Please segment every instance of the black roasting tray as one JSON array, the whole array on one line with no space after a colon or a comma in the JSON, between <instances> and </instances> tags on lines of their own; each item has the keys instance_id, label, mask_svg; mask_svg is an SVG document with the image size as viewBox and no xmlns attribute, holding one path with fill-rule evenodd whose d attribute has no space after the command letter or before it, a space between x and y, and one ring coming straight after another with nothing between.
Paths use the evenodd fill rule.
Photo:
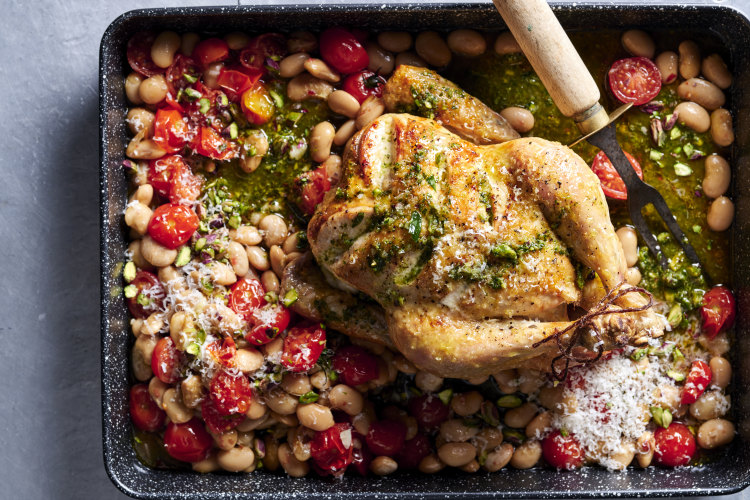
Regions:
<instances>
[{"instance_id":1,"label":"black roasting tray","mask_svg":"<svg viewBox=\"0 0 750 500\"><path fill-rule=\"evenodd\" d=\"M130 331L118 273L126 246L127 233L122 216L126 202L127 180L121 164L127 139L124 117L127 110L122 80L128 68L124 49L129 38L138 31L168 29L209 34L241 30L250 32L316 30L339 24L369 29L448 30L464 27L497 31L505 27L492 4L396 4L293 6L244 6L197 8L173 8L130 11L113 21L103 36L100 49L100 149L102 397L104 462L110 478L121 491L138 498L307 498L311 497L358 498L377 496L382 498L579 497L718 495L736 492L750 484L750 390L750 338L747 334L750 302L747 289L750 278L750 178L748 153L750 126L750 54L750 22L740 11L708 1L695 5L674 5L653 1L648 3L624 2L553 4L561 23L569 30L641 28L666 35L671 30L700 34L721 44L736 78L729 97L738 138L733 149L733 192L737 215L732 231L732 284L738 296L737 341L731 355L736 374L732 386L733 415L740 433L727 451L707 465L698 468L629 470L625 473L611 473L599 468L588 468L565 474L546 469L518 470L509 469L493 474L471 474L444 472L430 476L400 473L382 478L343 477L340 481L313 476L297 479L261 472L249 475L199 474L188 471L152 470L140 464L131 445L132 435L128 406Z\"/></svg>"}]
</instances>

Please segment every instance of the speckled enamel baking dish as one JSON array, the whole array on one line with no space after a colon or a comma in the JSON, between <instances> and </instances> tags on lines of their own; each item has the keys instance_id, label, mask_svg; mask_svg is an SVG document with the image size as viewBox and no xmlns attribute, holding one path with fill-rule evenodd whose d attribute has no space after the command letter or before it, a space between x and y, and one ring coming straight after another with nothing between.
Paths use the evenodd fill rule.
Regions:
<instances>
[{"instance_id":1,"label":"speckled enamel baking dish","mask_svg":"<svg viewBox=\"0 0 750 500\"><path fill-rule=\"evenodd\" d=\"M447 30L464 27L487 30L502 30L503 22L491 4L430 5L284 6L134 10L119 17L107 28L100 46L100 146L102 397L104 463L111 479L120 490L137 498L227 498L392 497L396 498L497 497L581 497L713 495L735 492L750 484L750 392L745 389L750 386L750 338L747 334L750 310L750 91L750 21L739 12L707 0L690 6L651 2L646 6L623 2L598 5L590 3L555 4L555 10L563 25L570 30L643 28L654 32L676 30L712 37L722 46L736 77L729 100L737 133L733 154L733 193L737 212L732 234L732 283L738 298L737 341L732 353L735 370L732 393L733 411L739 434L725 454L707 466L685 469L631 469L626 473L611 473L599 468L588 468L567 474L545 469L519 470L508 469L494 474L442 473L430 476L400 473L382 479L347 476L339 481L312 476L299 479L259 472L250 475L210 474L202 475L187 471L152 470L140 464L131 445L132 435L128 406L130 335L127 309L121 293L121 279L116 275L126 247L127 232L121 216L126 203L127 180L121 166L127 138L124 117L126 111L123 78L127 70L125 46L132 33L147 29L203 32L207 34L241 30L249 32L315 30L335 25L349 25L368 29Z\"/></svg>"}]
</instances>

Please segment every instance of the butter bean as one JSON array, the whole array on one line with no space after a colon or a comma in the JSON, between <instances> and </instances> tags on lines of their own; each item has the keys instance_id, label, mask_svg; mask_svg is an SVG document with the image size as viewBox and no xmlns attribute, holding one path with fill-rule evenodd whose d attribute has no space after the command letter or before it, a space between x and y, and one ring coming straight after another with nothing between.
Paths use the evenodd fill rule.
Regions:
<instances>
[{"instance_id":1,"label":"butter bean","mask_svg":"<svg viewBox=\"0 0 750 500\"><path fill-rule=\"evenodd\" d=\"M265 362L263 355L257 350L251 347L236 350L236 360L237 368L245 374L253 373L262 368Z\"/></svg>"},{"instance_id":2,"label":"butter bean","mask_svg":"<svg viewBox=\"0 0 750 500\"><path fill-rule=\"evenodd\" d=\"M451 32L447 38L448 47L455 53L466 56L473 57L483 54L486 49L486 41L483 35L474 30L468 29L460 29Z\"/></svg>"},{"instance_id":3,"label":"butter bean","mask_svg":"<svg viewBox=\"0 0 750 500\"><path fill-rule=\"evenodd\" d=\"M279 73L282 78L292 78L302 73L305 69L304 63L310 58L309 54L302 52L298 52L285 57L279 62Z\"/></svg>"},{"instance_id":4,"label":"butter bean","mask_svg":"<svg viewBox=\"0 0 750 500\"><path fill-rule=\"evenodd\" d=\"M302 73L293 78L287 85L287 94L288 98L294 101L301 101L313 98L326 99L333 92L333 88L331 84L327 82L314 77L308 73Z\"/></svg>"},{"instance_id":5,"label":"butter bean","mask_svg":"<svg viewBox=\"0 0 750 500\"><path fill-rule=\"evenodd\" d=\"M701 448L708 449L712 449L729 443L734 439L735 431L734 423L724 419L713 419L703 423L699 428L697 435L698 444Z\"/></svg>"},{"instance_id":6,"label":"butter bean","mask_svg":"<svg viewBox=\"0 0 750 500\"><path fill-rule=\"evenodd\" d=\"M446 464L442 462L440 458L434 454L430 454L422 459L418 467L419 471L426 474L433 474L438 472L444 468Z\"/></svg>"},{"instance_id":7,"label":"butter bean","mask_svg":"<svg viewBox=\"0 0 750 500\"><path fill-rule=\"evenodd\" d=\"M158 67L167 69L173 62L175 54L181 45L181 37L177 33L170 31L164 31L159 34L154 41L151 47L151 59Z\"/></svg>"},{"instance_id":8,"label":"butter bean","mask_svg":"<svg viewBox=\"0 0 750 500\"><path fill-rule=\"evenodd\" d=\"M395 63L396 67L403 65L407 65L417 67L426 67L428 66L427 62L414 52L412 51L405 51L397 54Z\"/></svg>"},{"instance_id":9,"label":"butter bean","mask_svg":"<svg viewBox=\"0 0 750 500\"><path fill-rule=\"evenodd\" d=\"M231 50L239 51L247 47L250 41L250 37L245 33L237 31L228 34L223 38Z\"/></svg>"},{"instance_id":10,"label":"butter bean","mask_svg":"<svg viewBox=\"0 0 750 500\"><path fill-rule=\"evenodd\" d=\"M204 388L202 384L202 379L200 375L191 374L182 381L180 385L182 401L185 406L189 408L197 408L204 399Z\"/></svg>"},{"instance_id":11,"label":"butter bean","mask_svg":"<svg viewBox=\"0 0 750 500\"><path fill-rule=\"evenodd\" d=\"M434 392L441 388L443 382L443 378L424 371L418 371L415 377L415 383L420 390L427 392Z\"/></svg>"},{"instance_id":12,"label":"butter bean","mask_svg":"<svg viewBox=\"0 0 750 500\"><path fill-rule=\"evenodd\" d=\"M243 245L258 245L263 239L256 227L252 226L243 225L234 230L231 230L229 234L231 240L233 240Z\"/></svg>"},{"instance_id":13,"label":"butter bean","mask_svg":"<svg viewBox=\"0 0 750 500\"><path fill-rule=\"evenodd\" d=\"M353 416L362 412L364 403L362 395L355 389L344 384L338 384L330 390L328 397L332 408L343 410L346 413Z\"/></svg>"},{"instance_id":14,"label":"butter bean","mask_svg":"<svg viewBox=\"0 0 750 500\"><path fill-rule=\"evenodd\" d=\"M392 52L386 50L378 44L374 42L368 42L365 46L369 59L368 69L381 75L389 75L393 70L395 66L395 58Z\"/></svg>"},{"instance_id":15,"label":"butter bean","mask_svg":"<svg viewBox=\"0 0 750 500\"><path fill-rule=\"evenodd\" d=\"M140 381L147 381L152 377L151 362L153 351L158 341L157 337L150 335L140 335L136 340L131 355L131 365L135 378Z\"/></svg>"},{"instance_id":16,"label":"butter bean","mask_svg":"<svg viewBox=\"0 0 750 500\"><path fill-rule=\"evenodd\" d=\"M261 282L264 288L268 292L272 291L274 292L278 292L280 285L279 277L273 271L269 270L264 272L261 276Z\"/></svg>"},{"instance_id":17,"label":"butter bean","mask_svg":"<svg viewBox=\"0 0 750 500\"><path fill-rule=\"evenodd\" d=\"M150 395L152 399L157 406L161 407L163 400L163 396L165 391L171 386L161 381L158 377L154 376L149 382L148 389Z\"/></svg>"},{"instance_id":18,"label":"butter bean","mask_svg":"<svg viewBox=\"0 0 750 500\"><path fill-rule=\"evenodd\" d=\"M192 56L194 48L200 40L200 36L196 33L188 32L190 33L184 33L181 37L180 53L189 57Z\"/></svg>"},{"instance_id":19,"label":"butter bean","mask_svg":"<svg viewBox=\"0 0 750 500\"><path fill-rule=\"evenodd\" d=\"M380 476L388 475L394 473L398 468L397 462L393 459L387 456L379 456L374 458L370 465L370 469L375 475Z\"/></svg>"},{"instance_id":20,"label":"butter bean","mask_svg":"<svg viewBox=\"0 0 750 500\"><path fill-rule=\"evenodd\" d=\"M704 77L723 90L732 85L732 76L728 69L726 64L721 56L717 54L712 54L703 59L701 66L701 72Z\"/></svg>"},{"instance_id":21,"label":"butter bean","mask_svg":"<svg viewBox=\"0 0 750 500\"><path fill-rule=\"evenodd\" d=\"M731 365L726 358L719 356L713 356L709 363L712 374L712 385L723 389L727 387L731 381L732 371Z\"/></svg>"},{"instance_id":22,"label":"butter bean","mask_svg":"<svg viewBox=\"0 0 750 500\"><path fill-rule=\"evenodd\" d=\"M674 113L677 114L679 122L689 127L699 133L703 133L709 130L711 122L708 112L701 106L694 102L685 101L687 102L682 102L675 107Z\"/></svg>"},{"instance_id":23,"label":"butter bean","mask_svg":"<svg viewBox=\"0 0 750 500\"><path fill-rule=\"evenodd\" d=\"M662 83L667 84L671 83L677 79L679 68L679 59L677 53L670 51L666 51L659 54L656 58L655 63L661 75Z\"/></svg>"},{"instance_id":24,"label":"butter bean","mask_svg":"<svg viewBox=\"0 0 750 500\"><path fill-rule=\"evenodd\" d=\"M346 116L350 118L354 118L359 110L361 104L350 94L343 90L337 90L328 95L328 102L329 108L334 112ZM324 160L325 158L318 160L314 160L319 162Z\"/></svg>"},{"instance_id":25,"label":"butter bean","mask_svg":"<svg viewBox=\"0 0 750 500\"><path fill-rule=\"evenodd\" d=\"M483 399L482 395L477 391L469 391L471 392L455 394L450 403L451 408L457 415L466 417L475 414L480 410Z\"/></svg>"},{"instance_id":26,"label":"butter bean","mask_svg":"<svg viewBox=\"0 0 750 500\"><path fill-rule=\"evenodd\" d=\"M157 74L142 81L139 90L139 95L143 102L150 104L157 104L166 98L167 90L165 75Z\"/></svg>"},{"instance_id":27,"label":"butter bean","mask_svg":"<svg viewBox=\"0 0 750 500\"><path fill-rule=\"evenodd\" d=\"M724 416L730 407L730 402L728 397L720 391L712 390L704 392L695 402L689 406L690 415L696 419L702 421L709 420Z\"/></svg>"},{"instance_id":28,"label":"butter bean","mask_svg":"<svg viewBox=\"0 0 750 500\"><path fill-rule=\"evenodd\" d=\"M487 454L484 466L485 469L490 472L495 472L506 466L510 461L514 453L514 449L512 445L508 443L505 443L493 451Z\"/></svg>"},{"instance_id":29,"label":"butter bean","mask_svg":"<svg viewBox=\"0 0 750 500\"><path fill-rule=\"evenodd\" d=\"M241 446L226 450L222 450L217 453L217 462L222 469L231 472L241 472L253 465L255 458L253 450L249 447Z\"/></svg>"},{"instance_id":30,"label":"butter bean","mask_svg":"<svg viewBox=\"0 0 750 500\"><path fill-rule=\"evenodd\" d=\"M615 231L620 241L625 257L627 267L633 267L637 262L638 258L637 239L637 235L634 229L628 226L624 226Z\"/></svg>"},{"instance_id":31,"label":"butter bean","mask_svg":"<svg viewBox=\"0 0 750 500\"><path fill-rule=\"evenodd\" d=\"M139 93L139 89L144 77L136 72L131 72L126 78L124 84L126 95L129 101L134 104L139 104L144 103Z\"/></svg>"},{"instance_id":32,"label":"butter bean","mask_svg":"<svg viewBox=\"0 0 750 500\"><path fill-rule=\"evenodd\" d=\"M686 80L698 76L700 69L700 51L698 45L694 42L690 40L681 42L678 48L679 56L679 71L681 76Z\"/></svg>"},{"instance_id":33,"label":"butter bean","mask_svg":"<svg viewBox=\"0 0 750 500\"><path fill-rule=\"evenodd\" d=\"M247 246L246 251L248 256L249 262L256 270L261 271L265 271L269 269L270 265L266 251L262 248L258 246Z\"/></svg>"},{"instance_id":34,"label":"butter bean","mask_svg":"<svg viewBox=\"0 0 750 500\"><path fill-rule=\"evenodd\" d=\"M707 156L704 162L705 168L705 174L703 182L703 190L706 195L711 198L717 198L725 193L729 186L731 178L731 170L728 162L722 157L715 154Z\"/></svg>"},{"instance_id":35,"label":"butter bean","mask_svg":"<svg viewBox=\"0 0 750 500\"><path fill-rule=\"evenodd\" d=\"M216 62L208 65L203 75L203 81L205 86L211 89L219 89L218 78L222 71L224 66L222 62Z\"/></svg>"},{"instance_id":36,"label":"butter bean","mask_svg":"<svg viewBox=\"0 0 750 500\"><path fill-rule=\"evenodd\" d=\"M141 240L140 250L143 257L152 265L156 267L164 267L172 264L176 258L177 254L177 249L169 249L153 240L150 236L146 235Z\"/></svg>"},{"instance_id":37,"label":"butter bean","mask_svg":"<svg viewBox=\"0 0 750 500\"><path fill-rule=\"evenodd\" d=\"M308 474L310 466L309 466L308 462L300 462L293 454L288 443L283 443L278 448L278 461L288 475L292 477L302 477Z\"/></svg>"},{"instance_id":38,"label":"butter bean","mask_svg":"<svg viewBox=\"0 0 750 500\"><path fill-rule=\"evenodd\" d=\"M352 136L356 131L356 124L355 120L351 119L340 126L336 132L334 136L333 143L338 146L343 146Z\"/></svg>"},{"instance_id":39,"label":"butter bean","mask_svg":"<svg viewBox=\"0 0 750 500\"><path fill-rule=\"evenodd\" d=\"M707 110L714 110L724 105L725 101L725 96L722 90L712 83L706 80L699 78L690 78L679 85L677 91L678 95L681 99L694 102L700 105Z\"/></svg>"},{"instance_id":40,"label":"butter bean","mask_svg":"<svg viewBox=\"0 0 750 500\"><path fill-rule=\"evenodd\" d=\"M542 455L542 451L540 442L536 440L527 440L516 449L510 461L510 465L518 469L527 469L532 467L538 463Z\"/></svg>"},{"instance_id":41,"label":"butter bean","mask_svg":"<svg viewBox=\"0 0 750 500\"><path fill-rule=\"evenodd\" d=\"M267 246L280 245L286 237L288 233L288 228L283 218L274 214L269 214L262 218L259 223L258 228L262 233Z\"/></svg>"},{"instance_id":42,"label":"butter bean","mask_svg":"<svg viewBox=\"0 0 750 500\"><path fill-rule=\"evenodd\" d=\"M524 429L529 424L536 414L538 409L535 404L527 402L520 406L506 411L504 421L507 426L520 429Z\"/></svg>"},{"instance_id":43,"label":"butter bean","mask_svg":"<svg viewBox=\"0 0 750 500\"><path fill-rule=\"evenodd\" d=\"M308 31L296 31L291 34L287 40L287 47L290 53L301 52L311 52L318 48L318 43L316 35Z\"/></svg>"},{"instance_id":44,"label":"butter bean","mask_svg":"<svg viewBox=\"0 0 750 500\"><path fill-rule=\"evenodd\" d=\"M385 110L384 100L380 97L374 96L369 96L361 105L356 115L355 122L357 129L361 129L383 114Z\"/></svg>"},{"instance_id":45,"label":"butter bean","mask_svg":"<svg viewBox=\"0 0 750 500\"><path fill-rule=\"evenodd\" d=\"M342 79L339 73L327 65L323 60L316 58L309 58L304 61L303 65L306 70L315 77L328 82L335 83L339 82Z\"/></svg>"},{"instance_id":46,"label":"butter bean","mask_svg":"<svg viewBox=\"0 0 750 500\"><path fill-rule=\"evenodd\" d=\"M425 31L418 35L415 42L415 50L419 56L432 66L440 68L448 65L451 60L451 52L448 46L441 36L436 31Z\"/></svg>"},{"instance_id":47,"label":"butter bean","mask_svg":"<svg viewBox=\"0 0 750 500\"><path fill-rule=\"evenodd\" d=\"M522 52L520 45L518 43L510 31L505 31L499 35L495 41L494 45L494 49L496 53L500 55L504 55L514 53L518 53Z\"/></svg>"},{"instance_id":48,"label":"butter bean","mask_svg":"<svg viewBox=\"0 0 750 500\"><path fill-rule=\"evenodd\" d=\"M128 127L132 134L137 134L142 130L146 129L146 136L149 137L153 135L153 126L155 118L154 113L144 108L138 107L134 107L129 110L127 114L126 121Z\"/></svg>"},{"instance_id":49,"label":"butter bean","mask_svg":"<svg viewBox=\"0 0 750 500\"><path fill-rule=\"evenodd\" d=\"M171 421L177 424L185 423L189 421L194 417L193 412L182 403L181 394L177 392L175 388L171 388L166 390L163 396L162 407Z\"/></svg>"},{"instance_id":50,"label":"butter bean","mask_svg":"<svg viewBox=\"0 0 750 500\"><path fill-rule=\"evenodd\" d=\"M530 131L534 127L535 121L533 114L529 111L523 108L517 107L510 107L503 109L499 114L506 119L513 129L520 133L525 133Z\"/></svg>"},{"instance_id":51,"label":"butter bean","mask_svg":"<svg viewBox=\"0 0 750 500\"><path fill-rule=\"evenodd\" d=\"M732 222L734 217L734 204L730 199L724 196L720 196L712 202L709 208L707 216L707 222L710 229L719 232L728 229Z\"/></svg>"},{"instance_id":52,"label":"butter bean","mask_svg":"<svg viewBox=\"0 0 750 500\"><path fill-rule=\"evenodd\" d=\"M402 31L386 31L378 34L377 38L378 44L386 50L396 53L405 51L410 49L412 45L412 37L410 33Z\"/></svg>"},{"instance_id":53,"label":"butter bean","mask_svg":"<svg viewBox=\"0 0 750 500\"><path fill-rule=\"evenodd\" d=\"M718 108L711 113L711 126L710 130L713 141L718 145L722 147L726 147L734 143L735 135L733 130L732 117L729 111L723 108Z\"/></svg>"},{"instance_id":54,"label":"butter bean","mask_svg":"<svg viewBox=\"0 0 750 500\"><path fill-rule=\"evenodd\" d=\"M632 55L652 59L655 52L655 44L651 36L642 30L633 29L625 32L621 38L621 42L626 51Z\"/></svg>"},{"instance_id":55,"label":"butter bean","mask_svg":"<svg viewBox=\"0 0 750 500\"><path fill-rule=\"evenodd\" d=\"M297 408L296 413L300 423L306 427L315 431L323 431L328 429L334 425L334 420L330 409L317 403L310 403L312 404L300 405Z\"/></svg>"},{"instance_id":56,"label":"butter bean","mask_svg":"<svg viewBox=\"0 0 750 500\"><path fill-rule=\"evenodd\" d=\"M149 207L138 201L134 201L128 205L125 211L124 218L126 225L135 231L139 236L143 236L148 230L149 223L153 214L152 210Z\"/></svg>"},{"instance_id":57,"label":"butter bean","mask_svg":"<svg viewBox=\"0 0 750 500\"><path fill-rule=\"evenodd\" d=\"M335 133L335 127L329 122L325 121L315 125L310 134L310 153L313 161L320 163L326 160L330 154L332 144ZM340 92L353 99L359 110L359 103L345 91L335 91L329 98L329 105L334 112L344 111L343 108L337 108L338 104L331 105L332 99L336 103L346 99L338 97L335 93Z\"/></svg>"},{"instance_id":58,"label":"butter bean","mask_svg":"<svg viewBox=\"0 0 750 500\"><path fill-rule=\"evenodd\" d=\"M438 456L442 462L451 467L460 467L465 465L472 461L476 456L476 449L471 443L455 442L454 442L444 444L438 448Z\"/></svg>"}]
</instances>

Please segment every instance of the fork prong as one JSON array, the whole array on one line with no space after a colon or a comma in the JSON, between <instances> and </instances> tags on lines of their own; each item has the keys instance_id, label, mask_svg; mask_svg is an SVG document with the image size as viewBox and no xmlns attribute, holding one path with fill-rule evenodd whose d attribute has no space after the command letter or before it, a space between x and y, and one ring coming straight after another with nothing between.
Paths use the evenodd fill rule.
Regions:
<instances>
[{"instance_id":1,"label":"fork prong","mask_svg":"<svg viewBox=\"0 0 750 500\"><path fill-rule=\"evenodd\" d=\"M687 257L695 264L700 265L700 260L695 250L691 245L675 219L662 196L654 189L654 194L651 195L651 200L656 210L664 221L672 234L683 249Z\"/></svg>"},{"instance_id":2,"label":"fork prong","mask_svg":"<svg viewBox=\"0 0 750 500\"><path fill-rule=\"evenodd\" d=\"M665 255L662 251L656 238L651 231L644 218L641 211L643 206L637 203L631 203L629 205L629 211L632 223L645 242L651 252L659 261L662 268L667 268L667 260Z\"/></svg>"}]
</instances>

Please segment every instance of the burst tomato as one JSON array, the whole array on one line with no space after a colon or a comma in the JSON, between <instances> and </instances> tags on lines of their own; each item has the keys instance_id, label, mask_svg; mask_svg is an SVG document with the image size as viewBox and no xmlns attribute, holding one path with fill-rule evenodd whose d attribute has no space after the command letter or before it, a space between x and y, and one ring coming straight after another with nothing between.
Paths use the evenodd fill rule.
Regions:
<instances>
[{"instance_id":1,"label":"burst tomato","mask_svg":"<svg viewBox=\"0 0 750 500\"><path fill-rule=\"evenodd\" d=\"M319 324L311 323L304 323L290 329L284 341L281 362L284 367L290 371L295 372L305 372L311 369L316 363L325 347L326 341L325 331Z\"/></svg>"},{"instance_id":2,"label":"burst tomato","mask_svg":"<svg viewBox=\"0 0 750 500\"><path fill-rule=\"evenodd\" d=\"M206 349L216 363L222 366L230 368L236 366L236 344L233 338L227 335L221 340L216 340L210 343L206 347Z\"/></svg>"},{"instance_id":3,"label":"burst tomato","mask_svg":"<svg viewBox=\"0 0 750 500\"><path fill-rule=\"evenodd\" d=\"M633 57L616 61L611 67L608 73L608 78L610 89L617 99L624 103L633 103L639 106L647 103L659 94L661 87L661 75L658 68L650 59L643 57Z\"/></svg>"},{"instance_id":4,"label":"burst tomato","mask_svg":"<svg viewBox=\"0 0 750 500\"><path fill-rule=\"evenodd\" d=\"M156 37L154 33L148 32L138 32L128 41L127 48L127 57L129 64L133 70L145 76L149 77L157 74L163 71L151 60L151 48Z\"/></svg>"},{"instance_id":5,"label":"burst tomato","mask_svg":"<svg viewBox=\"0 0 750 500\"><path fill-rule=\"evenodd\" d=\"M352 386L356 386L368 382L377 378L379 374L379 370L377 358L362 347L354 345L348 345L337 350L333 358L333 368L341 377L345 384Z\"/></svg>"},{"instance_id":6,"label":"burst tomato","mask_svg":"<svg viewBox=\"0 0 750 500\"><path fill-rule=\"evenodd\" d=\"M252 326L246 334L245 338L247 342L253 345L263 345L268 343L277 337L280 333L286 329L291 320L291 314L287 308L280 304L268 304L256 309L251 314L251 319L248 321Z\"/></svg>"},{"instance_id":7,"label":"burst tomato","mask_svg":"<svg viewBox=\"0 0 750 500\"><path fill-rule=\"evenodd\" d=\"M219 414L224 415L242 414L246 413L249 408L253 395L252 388L248 379L245 375L241 373L234 375L222 370L217 373L211 380L209 390L209 395L215 406Z\"/></svg>"},{"instance_id":8,"label":"burst tomato","mask_svg":"<svg viewBox=\"0 0 750 500\"><path fill-rule=\"evenodd\" d=\"M723 286L716 286L704 295L702 305L700 310L702 318L702 329L708 338L713 339L718 333L731 327L734 322L736 311L735 301L732 292L727 288Z\"/></svg>"},{"instance_id":9,"label":"burst tomato","mask_svg":"<svg viewBox=\"0 0 750 500\"><path fill-rule=\"evenodd\" d=\"M241 107L247 120L254 125L262 125L266 123L273 117L275 110L275 106L274 102L265 86L261 83L257 83L242 93L241 100Z\"/></svg>"},{"instance_id":10,"label":"burst tomato","mask_svg":"<svg viewBox=\"0 0 750 500\"><path fill-rule=\"evenodd\" d=\"M135 278L128 284L135 287L136 291L134 296L127 299L128 307L132 315L136 318L145 318L153 312L162 309L164 300L166 293L157 276L150 272L141 270L137 272Z\"/></svg>"},{"instance_id":11,"label":"burst tomato","mask_svg":"<svg viewBox=\"0 0 750 500\"><path fill-rule=\"evenodd\" d=\"M449 414L449 407L442 402L439 398L430 394L427 394L410 398L408 404L409 413L414 416L421 428L425 430L430 431L438 428L442 422L448 418Z\"/></svg>"},{"instance_id":12,"label":"burst tomato","mask_svg":"<svg viewBox=\"0 0 750 500\"><path fill-rule=\"evenodd\" d=\"M152 371L158 379L167 384L173 384L178 381L180 376L179 369L180 360L178 352L171 337L164 337L159 340L152 354L151 365Z\"/></svg>"},{"instance_id":13,"label":"burst tomato","mask_svg":"<svg viewBox=\"0 0 750 500\"><path fill-rule=\"evenodd\" d=\"M603 192L608 197L619 200L627 200L627 191L624 183L609 159L602 150L595 157L591 167L592 171L596 174L600 181ZM626 151L625 154L639 178L643 179L643 173L641 167L636 159Z\"/></svg>"},{"instance_id":14,"label":"burst tomato","mask_svg":"<svg viewBox=\"0 0 750 500\"><path fill-rule=\"evenodd\" d=\"M430 440L425 434L419 433L412 439L405 441L402 448L394 457L398 464L399 469L404 470L416 469L423 458L430 454L431 450Z\"/></svg>"},{"instance_id":15,"label":"burst tomato","mask_svg":"<svg viewBox=\"0 0 750 500\"><path fill-rule=\"evenodd\" d=\"M195 201L199 198L202 183L201 178L193 174L190 168L180 155L170 155L149 162L148 181L160 196L167 198L173 203L180 204Z\"/></svg>"},{"instance_id":16,"label":"burst tomato","mask_svg":"<svg viewBox=\"0 0 750 500\"><path fill-rule=\"evenodd\" d=\"M324 431L316 431L310 444L311 457L320 472L324 475L328 474L339 475L343 474L347 466L353 462L352 430L350 424L346 423L337 423L330 428Z\"/></svg>"},{"instance_id":17,"label":"burst tomato","mask_svg":"<svg viewBox=\"0 0 750 500\"><path fill-rule=\"evenodd\" d=\"M238 149L237 144L221 136L217 131L210 127L202 126L191 143L191 147L199 154L215 160L225 161L237 157L238 153Z\"/></svg>"},{"instance_id":18,"label":"burst tomato","mask_svg":"<svg viewBox=\"0 0 750 500\"><path fill-rule=\"evenodd\" d=\"M655 444L654 457L657 463L664 466L673 467L688 465L696 451L696 442L694 436L684 424L673 422L668 428L658 427L654 433Z\"/></svg>"},{"instance_id":19,"label":"burst tomato","mask_svg":"<svg viewBox=\"0 0 750 500\"><path fill-rule=\"evenodd\" d=\"M350 74L362 70L368 66L369 62L369 57L364 47L351 32L343 28L337 27L328 29L321 34L320 39L320 53L325 62L342 74Z\"/></svg>"},{"instance_id":20,"label":"burst tomato","mask_svg":"<svg viewBox=\"0 0 750 500\"><path fill-rule=\"evenodd\" d=\"M138 429L149 432L154 432L160 430L164 425L166 416L165 412L158 407L151 397L146 384L137 384L130 389L129 406L130 414L134 424Z\"/></svg>"},{"instance_id":21,"label":"burst tomato","mask_svg":"<svg viewBox=\"0 0 750 500\"><path fill-rule=\"evenodd\" d=\"M326 168L321 166L314 170L303 174L297 179L296 184L300 187L301 203L301 207L304 213L308 215L312 215L318 205L323 199L325 195L332 187Z\"/></svg>"},{"instance_id":22,"label":"burst tomato","mask_svg":"<svg viewBox=\"0 0 750 500\"><path fill-rule=\"evenodd\" d=\"M541 441L543 457L551 466L560 469L571 470L582 466L584 455L583 450L577 439L571 435L564 436L559 430L555 430Z\"/></svg>"},{"instance_id":23,"label":"burst tomato","mask_svg":"<svg viewBox=\"0 0 750 500\"><path fill-rule=\"evenodd\" d=\"M258 80L259 74L252 78L246 74L237 70L223 69L220 74L217 80L217 84L224 90L231 101L237 101L244 92L254 86Z\"/></svg>"},{"instance_id":24,"label":"burst tomato","mask_svg":"<svg viewBox=\"0 0 750 500\"><path fill-rule=\"evenodd\" d=\"M355 97L361 105L368 97L372 96L381 97L386 81L384 78L371 71L366 70L351 75L346 78L342 85L342 89Z\"/></svg>"},{"instance_id":25,"label":"burst tomato","mask_svg":"<svg viewBox=\"0 0 750 500\"><path fill-rule=\"evenodd\" d=\"M352 431L353 436L352 447L352 461L349 466L349 470L353 470L363 477L368 475L370 465L374 457L372 453L364 444L364 439L354 431Z\"/></svg>"},{"instance_id":26,"label":"burst tomato","mask_svg":"<svg viewBox=\"0 0 750 500\"><path fill-rule=\"evenodd\" d=\"M166 70L166 80L169 93L173 96L177 96L179 90L185 89L191 85L191 80L195 81L201 77L201 70L193 59L178 53L174 59L172 65Z\"/></svg>"},{"instance_id":27,"label":"burst tomato","mask_svg":"<svg viewBox=\"0 0 750 500\"><path fill-rule=\"evenodd\" d=\"M202 422L197 418L193 418L189 422L181 424L177 424L170 422L164 434L164 443L167 453L175 459L187 462L198 462L205 459L208 455L213 445L213 439L204 427Z\"/></svg>"},{"instance_id":28,"label":"burst tomato","mask_svg":"<svg viewBox=\"0 0 750 500\"><path fill-rule=\"evenodd\" d=\"M265 295L265 291L260 281L253 278L244 278L239 280L232 286L229 298L228 305L233 311L247 321L251 321L253 312L260 307L266 304Z\"/></svg>"},{"instance_id":29,"label":"burst tomato","mask_svg":"<svg viewBox=\"0 0 750 500\"><path fill-rule=\"evenodd\" d=\"M252 38L247 47L239 54L239 61L242 66L252 74L261 74L267 72L267 60L278 61L287 53L286 40L283 35L276 33L266 33Z\"/></svg>"},{"instance_id":30,"label":"burst tomato","mask_svg":"<svg viewBox=\"0 0 750 500\"><path fill-rule=\"evenodd\" d=\"M684 385L681 399L681 403L688 405L696 402L698 398L702 395L711 382L712 378L712 372L709 365L705 361L699 360L694 360L692 364Z\"/></svg>"},{"instance_id":31,"label":"burst tomato","mask_svg":"<svg viewBox=\"0 0 750 500\"><path fill-rule=\"evenodd\" d=\"M209 431L214 434L220 434L228 431L238 426L246 418L246 414L238 414L226 415L222 414L217 410L216 405L210 398L206 398L201 404L201 415Z\"/></svg>"},{"instance_id":32,"label":"burst tomato","mask_svg":"<svg viewBox=\"0 0 750 500\"><path fill-rule=\"evenodd\" d=\"M403 422L396 420L385 420L372 423L366 437L366 441L369 448L375 455L379 455L392 456L400 452L404 445L407 429Z\"/></svg>"},{"instance_id":33,"label":"burst tomato","mask_svg":"<svg viewBox=\"0 0 750 500\"><path fill-rule=\"evenodd\" d=\"M155 210L148 227L148 234L156 241L167 248L174 249L186 243L199 227L199 219L193 210L186 206L169 203L160 206Z\"/></svg>"},{"instance_id":34,"label":"burst tomato","mask_svg":"<svg viewBox=\"0 0 750 500\"><path fill-rule=\"evenodd\" d=\"M175 153L181 150L190 140L190 132L188 124L185 121L182 113L175 109L161 108L156 111L154 126L154 131L153 140L163 149L168 153Z\"/></svg>"},{"instance_id":35,"label":"burst tomato","mask_svg":"<svg viewBox=\"0 0 750 500\"><path fill-rule=\"evenodd\" d=\"M193 50L192 56L196 62L205 68L212 63L222 61L228 58L229 54L229 48L227 44L224 40L217 38L209 38L198 43Z\"/></svg>"}]
</instances>

